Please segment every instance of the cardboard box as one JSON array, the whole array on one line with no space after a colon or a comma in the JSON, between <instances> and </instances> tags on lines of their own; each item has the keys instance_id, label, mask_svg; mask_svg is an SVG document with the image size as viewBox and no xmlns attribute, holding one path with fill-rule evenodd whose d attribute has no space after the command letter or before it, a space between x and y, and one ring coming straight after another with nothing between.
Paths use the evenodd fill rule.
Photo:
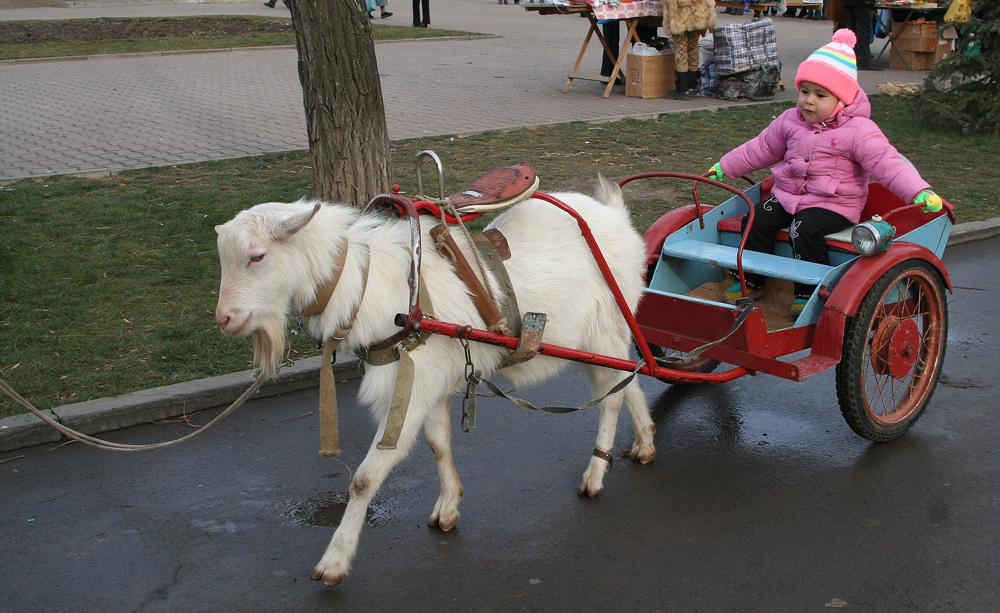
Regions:
<instances>
[{"instance_id":1,"label":"cardboard box","mask_svg":"<svg viewBox=\"0 0 1000 613\"><path fill-rule=\"evenodd\" d=\"M895 45L902 51L922 53L934 52L938 44L938 24L934 22L895 22L892 27L898 30L894 34Z\"/></svg>"},{"instance_id":2,"label":"cardboard box","mask_svg":"<svg viewBox=\"0 0 1000 613\"><path fill-rule=\"evenodd\" d=\"M899 70L930 70L933 65L948 55L951 51L951 41L946 39L941 39L931 52L917 52L898 50L895 45L890 48L889 65L890 69ZM904 61L903 57L909 62L909 67Z\"/></svg>"},{"instance_id":3,"label":"cardboard box","mask_svg":"<svg viewBox=\"0 0 1000 613\"><path fill-rule=\"evenodd\" d=\"M668 92L675 89L674 76L674 57L673 52L661 55L647 56L627 54L626 85L626 96L643 98L662 97Z\"/></svg>"}]
</instances>

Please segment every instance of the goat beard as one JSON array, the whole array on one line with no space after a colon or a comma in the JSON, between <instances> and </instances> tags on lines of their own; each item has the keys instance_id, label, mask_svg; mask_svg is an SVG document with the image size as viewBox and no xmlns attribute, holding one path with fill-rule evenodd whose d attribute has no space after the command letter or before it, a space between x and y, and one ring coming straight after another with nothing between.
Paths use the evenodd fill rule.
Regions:
<instances>
[{"instance_id":1,"label":"goat beard","mask_svg":"<svg viewBox=\"0 0 1000 613\"><path fill-rule=\"evenodd\" d=\"M267 377L274 376L278 371L282 362L286 336L285 323L283 319L268 319L253 332L253 348L254 366L260 370L261 374Z\"/></svg>"}]
</instances>

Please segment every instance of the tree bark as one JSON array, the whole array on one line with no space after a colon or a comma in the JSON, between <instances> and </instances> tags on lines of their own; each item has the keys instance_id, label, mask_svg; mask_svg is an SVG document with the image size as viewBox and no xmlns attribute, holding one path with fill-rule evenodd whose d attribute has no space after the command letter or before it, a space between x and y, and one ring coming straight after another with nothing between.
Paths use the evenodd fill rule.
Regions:
<instances>
[{"instance_id":1,"label":"tree bark","mask_svg":"<svg viewBox=\"0 0 1000 613\"><path fill-rule=\"evenodd\" d=\"M357 0L291 0L291 14L297 40L298 70L302 87L309 145L313 163L315 198L363 207L377 194L388 191L391 179L391 158L380 81L370 23L365 6Z\"/></svg>"}]
</instances>

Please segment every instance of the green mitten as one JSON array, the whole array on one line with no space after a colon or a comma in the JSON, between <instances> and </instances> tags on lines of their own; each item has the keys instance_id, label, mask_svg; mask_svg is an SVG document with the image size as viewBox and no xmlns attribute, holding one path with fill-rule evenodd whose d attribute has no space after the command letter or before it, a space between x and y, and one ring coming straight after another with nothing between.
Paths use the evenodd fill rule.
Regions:
<instances>
[{"instance_id":1,"label":"green mitten","mask_svg":"<svg viewBox=\"0 0 1000 613\"><path fill-rule=\"evenodd\" d=\"M715 163L711 168L709 172L708 178L713 180L720 181L725 179L725 175L721 168L721 163Z\"/></svg>"},{"instance_id":2,"label":"green mitten","mask_svg":"<svg viewBox=\"0 0 1000 613\"><path fill-rule=\"evenodd\" d=\"M922 190L917 196L914 201L914 204L924 204L924 206L920 209L928 213L935 213L940 211L943 205L942 200L937 194L930 190Z\"/></svg>"}]
</instances>

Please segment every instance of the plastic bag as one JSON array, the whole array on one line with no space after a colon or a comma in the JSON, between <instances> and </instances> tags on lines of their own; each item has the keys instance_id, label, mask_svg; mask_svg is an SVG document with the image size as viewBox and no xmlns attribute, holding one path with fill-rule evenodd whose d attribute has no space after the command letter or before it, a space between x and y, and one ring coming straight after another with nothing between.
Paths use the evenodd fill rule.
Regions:
<instances>
[{"instance_id":1,"label":"plastic bag","mask_svg":"<svg viewBox=\"0 0 1000 613\"><path fill-rule=\"evenodd\" d=\"M972 0L955 0L945 14L944 19L945 23L960 23L969 21L971 17Z\"/></svg>"},{"instance_id":2,"label":"plastic bag","mask_svg":"<svg viewBox=\"0 0 1000 613\"><path fill-rule=\"evenodd\" d=\"M781 62L776 62L759 66L743 72L727 76L720 75L715 97L721 99L732 101L760 101L773 99L781 76Z\"/></svg>"},{"instance_id":3,"label":"plastic bag","mask_svg":"<svg viewBox=\"0 0 1000 613\"><path fill-rule=\"evenodd\" d=\"M642 42L636 42L631 48L630 54L641 56L653 56L662 55L663 52Z\"/></svg>"},{"instance_id":4,"label":"plastic bag","mask_svg":"<svg viewBox=\"0 0 1000 613\"><path fill-rule=\"evenodd\" d=\"M716 69L720 77L736 74L761 66L778 62L777 44L774 24L770 18L755 18L745 23L736 23L721 26L714 30L715 53L714 58Z\"/></svg>"}]
</instances>

